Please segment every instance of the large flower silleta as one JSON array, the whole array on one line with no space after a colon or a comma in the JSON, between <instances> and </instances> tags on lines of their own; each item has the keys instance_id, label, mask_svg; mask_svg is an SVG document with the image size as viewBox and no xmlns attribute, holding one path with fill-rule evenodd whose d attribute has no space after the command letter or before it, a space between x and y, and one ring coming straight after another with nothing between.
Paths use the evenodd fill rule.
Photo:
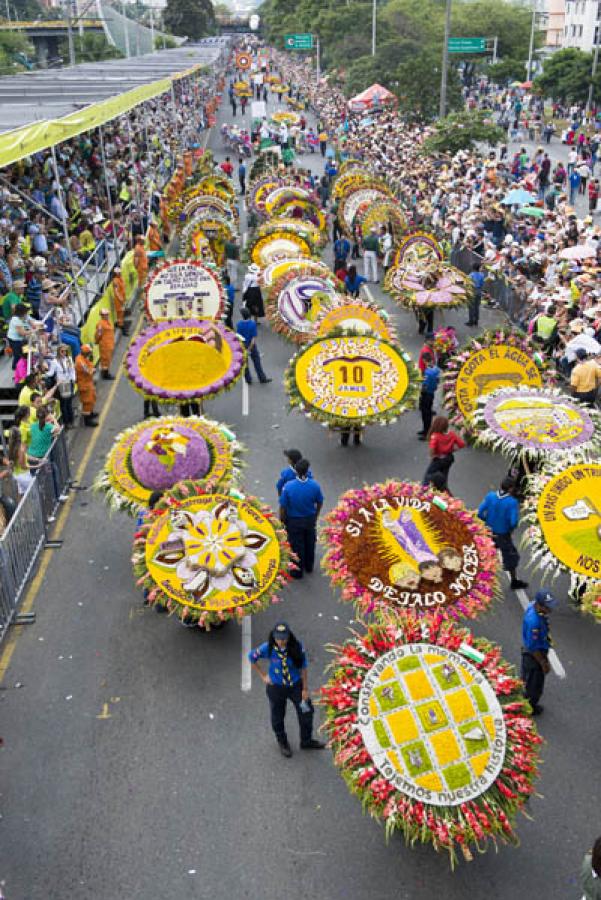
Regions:
<instances>
[{"instance_id":1,"label":"large flower silleta","mask_svg":"<svg viewBox=\"0 0 601 900\"><path fill-rule=\"evenodd\" d=\"M452 307L469 301L471 294L469 282L465 275L454 267L436 260L424 266L411 265L406 267L394 267L387 276L386 287L399 303L409 307L428 308Z\"/></svg>"},{"instance_id":2,"label":"large flower silleta","mask_svg":"<svg viewBox=\"0 0 601 900\"><path fill-rule=\"evenodd\" d=\"M159 547L155 559L164 566L174 567L184 589L192 593L199 599L214 591L226 591L233 587L248 591L257 585L253 569L258 560L254 551L262 549L270 539L257 531L251 531L243 520L239 518L237 508L226 501L211 510L198 512L178 511L171 515L172 529L169 541Z\"/></svg>"}]
</instances>

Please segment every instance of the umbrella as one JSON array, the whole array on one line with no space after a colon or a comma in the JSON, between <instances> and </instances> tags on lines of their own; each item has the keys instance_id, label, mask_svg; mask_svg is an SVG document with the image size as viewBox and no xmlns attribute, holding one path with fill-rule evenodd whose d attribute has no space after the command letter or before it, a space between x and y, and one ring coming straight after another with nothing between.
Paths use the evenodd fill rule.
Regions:
<instances>
[{"instance_id":1,"label":"umbrella","mask_svg":"<svg viewBox=\"0 0 601 900\"><path fill-rule=\"evenodd\" d=\"M577 246L569 247L561 251L559 255L560 258L569 260L574 259L582 259L596 256L596 250L590 246L584 245Z\"/></svg>"},{"instance_id":2,"label":"umbrella","mask_svg":"<svg viewBox=\"0 0 601 900\"><path fill-rule=\"evenodd\" d=\"M521 87L524 88L528 89L532 87L532 81L526 81L520 84Z\"/></svg>"},{"instance_id":3,"label":"umbrella","mask_svg":"<svg viewBox=\"0 0 601 900\"><path fill-rule=\"evenodd\" d=\"M536 199L534 195L522 188L517 188L510 191L501 201L503 205L518 205L522 206L531 203Z\"/></svg>"},{"instance_id":4,"label":"umbrella","mask_svg":"<svg viewBox=\"0 0 601 900\"><path fill-rule=\"evenodd\" d=\"M545 211L542 207L525 206L518 211L519 215L523 215L537 217L542 217L545 215Z\"/></svg>"}]
</instances>

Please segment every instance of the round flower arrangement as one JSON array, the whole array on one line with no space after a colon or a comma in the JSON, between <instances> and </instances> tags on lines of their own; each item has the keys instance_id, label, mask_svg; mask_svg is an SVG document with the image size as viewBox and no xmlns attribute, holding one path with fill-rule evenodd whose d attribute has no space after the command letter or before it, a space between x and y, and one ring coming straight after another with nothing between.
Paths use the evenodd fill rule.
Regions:
<instances>
[{"instance_id":1,"label":"round flower arrangement","mask_svg":"<svg viewBox=\"0 0 601 900\"><path fill-rule=\"evenodd\" d=\"M411 309L438 309L451 308L469 303L472 293L471 281L466 275L454 266L436 261L425 264L391 267L385 277L385 288L401 306Z\"/></svg>"},{"instance_id":2,"label":"round flower arrangement","mask_svg":"<svg viewBox=\"0 0 601 900\"><path fill-rule=\"evenodd\" d=\"M305 346L293 357L285 374L285 385L291 407L331 428L361 427L377 423L384 425L395 422L399 415L416 406L420 381L419 371L409 356L396 346L373 335L332 332L329 336L320 338Z\"/></svg>"},{"instance_id":3,"label":"round flower arrangement","mask_svg":"<svg viewBox=\"0 0 601 900\"><path fill-rule=\"evenodd\" d=\"M359 171L357 170L367 171L367 170L363 161L357 158L350 157L342 162L339 167L336 181L344 175L350 170Z\"/></svg>"},{"instance_id":4,"label":"round flower arrangement","mask_svg":"<svg viewBox=\"0 0 601 900\"><path fill-rule=\"evenodd\" d=\"M269 236L274 233L278 233L282 231L296 233L308 243L314 255L317 248L323 246L325 241L326 237L313 223L292 218L283 217L279 217L261 224L257 230L257 238Z\"/></svg>"},{"instance_id":5,"label":"round flower arrangement","mask_svg":"<svg viewBox=\"0 0 601 900\"><path fill-rule=\"evenodd\" d=\"M406 220L400 206L396 201L388 200L367 203L364 207L360 207L355 216L354 224L359 226L363 237L367 237L373 227L377 227L378 233L383 226L391 226L394 239L398 240L406 227Z\"/></svg>"},{"instance_id":6,"label":"round flower arrangement","mask_svg":"<svg viewBox=\"0 0 601 900\"><path fill-rule=\"evenodd\" d=\"M581 607L583 612L587 613L593 616L598 623L601 623L601 582L596 582L588 584L582 597Z\"/></svg>"},{"instance_id":7,"label":"round flower arrangement","mask_svg":"<svg viewBox=\"0 0 601 900\"><path fill-rule=\"evenodd\" d=\"M380 203L393 197L392 191L386 184L377 179L371 178L360 183L357 187L348 189L340 200L337 215L340 228L347 234L352 234L355 222L355 217L360 207L364 204Z\"/></svg>"},{"instance_id":8,"label":"round flower arrangement","mask_svg":"<svg viewBox=\"0 0 601 900\"><path fill-rule=\"evenodd\" d=\"M179 318L200 318L220 319L223 313L224 303L224 293L221 280L215 271L204 265L199 261L190 259L175 259L155 269L151 274L145 289L145 300L146 312L151 320L156 321Z\"/></svg>"},{"instance_id":9,"label":"round flower arrangement","mask_svg":"<svg viewBox=\"0 0 601 900\"><path fill-rule=\"evenodd\" d=\"M264 214L267 216L272 216L280 203L287 201L309 201L316 202L317 198L315 193L288 181L283 182L285 183L276 186L266 193L264 199ZM301 224L302 221L297 224Z\"/></svg>"},{"instance_id":10,"label":"round flower arrangement","mask_svg":"<svg viewBox=\"0 0 601 900\"><path fill-rule=\"evenodd\" d=\"M397 336L386 311L366 299L351 299L350 297L337 294L331 307L324 305L318 314L315 324L315 330L316 336L328 336L331 332L360 334L369 333L391 342L397 342Z\"/></svg>"},{"instance_id":11,"label":"round flower arrangement","mask_svg":"<svg viewBox=\"0 0 601 900\"><path fill-rule=\"evenodd\" d=\"M269 192L280 186L287 184L278 174L276 170L267 170L265 174L252 181L247 192L247 208L259 217L265 217L265 209L264 207L265 199Z\"/></svg>"},{"instance_id":12,"label":"round flower arrangement","mask_svg":"<svg viewBox=\"0 0 601 900\"><path fill-rule=\"evenodd\" d=\"M321 265L315 265L312 260L297 260L295 266L288 269L271 284L267 291L266 313L275 331L293 342L301 343L307 340L315 331L315 322L322 308L331 304L337 292L343 289L342 283L331 273L325 274Z\"/></svg>"},{"instance_id":13,"label":"round flower arrangement","mask_svg":"<svg viewBox=\"0 0 601 900\"><path fill-rule=\"evenodd\" d=\"M533 354L529 341L519 333L508 329L499 329L485 332L451 356L446 363L443 381L444 404L454 425L461 427L468 438L473 438L472 416L477 407L479 398L502 387L512 387L523 385L536 389L551 384L551 378L540 356Z\"/></svg>"},{"instance_id":14,"label":"round flower arrangement","mask_svg":"<svg viewBox=\"0 0 601 900\"><path fill-rule=\"evenodd\" d=\"M204 320L181 319L157 323L146 329L132 341L125 359L125 369L132 386L146 397L165 403L199 401L232 387L243 372L246 356L244 347L236 335L220 323Z\"/></svg>"},{"instance_id":15,"label":"round flower arrangement","mask_svg":"<svg viewBox=\"0 0 601 900\"><path fill-rule=\"evenodd\" d=\"M126 511L132 515L147 507L152 492L168 490L181 480L194 480L209 486L227 486L238 479L241 468L241 447L232 431L219 423L197 416L186 417L167 416L157 419L145 420L117 435L103 468L95 480L95 488L103 492L111 508Z\"/></svg>"},{"instance_id":16,"label":"round flower arrangement","mask_svg":"<svg viewBox=\"0 0 601 900\"><path fill-rule=\"evenodd\" d=\"M132 560L137 586L144 587L149 605L159 604L188 624L196 624L205 628L263 610L278 599L277 592L289 579L288 572L291 556L283 528L271 510L255 498L237 493L207 492L203 486L193 481L183 481L165 494L154 509L148 512L135 537Z\"/></svg>"},{"instance_id":17,"label":"round flower arrangement","mask_svg":"<svg viewBox=\"0 0 601 900\"><path fill-rule=\"evenodd\" d=\"M271 114L271 120L277 124L296 125L300 123L300 117L297 113L290 111L278 111Z\"/></svg>"},{"instance_id":18,"label":"round flower arrangement","mask_svg":"<svg viewBox=\"0 0 601 900\"><path fill-rule=\"evenodd\" d=\"M276 84L272 84L271 89L272 92L278 94L284 94L290 90L289 86L280 83Z\"/></svg>"},{"instance_id":19,"label":"round flower arrangement","mask_svg":"<svg viewBox=\"0 0 601 900\"><path fill-rule=\"evenodd\" d=\"M362 186L372 178L371 174L369 170L361 164L357 164L340 173L334 182L332 189L332 195L333 199L341 200L347 193Z\"/></svg>"},{"instance_id":20,"label":"round flower arrangement","mask_svg":"<svg viewBox=\"0 0 601 900\"><path fill-rule=\"evenodd\" d=\"M320 703L325 711L325 728L335 761L351 792L360 798L364 809L385 825L386 839L400 831L408 845L431 844L436 851L448 853L452 867L459 856L471 861L473 851L483 852L490 841L517 844L514 819L533 793L538 771L541 740L530 717L521 682L497 646L447 622L388 619L370 626L364 635L355 634L342 645L330 648L335 655L328 681L321 690Z\"/></svg>"},{"instance_id":21,"label":"round flower arrangement","mask_svg":"<svg viewBox=\"0 0 601 900\"><path fill-rule=\"evenodd\" d=\"M598 455L590 459L584 457L570 464L569 457L560 457L546 463L548 464L528 478L522 517L525 526L522 541L528 548L533 565L547 575L569 574L572 589L576 590L581 584L601 584L601 471Z\"/></svg>"},{"instance_id":22,"label":"round flower arrangement","mask_svg":"<svg viewBox=\"0 0 601 900\"><path fill-rule=\"evenodd\" d=\"M312 243L309 238L303 236L295 230L287 228L277 228L262 236L256 235L249 241L247 249L249 259L261 268L265 267L275 261L293 256L309 258L313 255Z\"/></svg>"},{"instance_id":23,"label":"round flower arrangement","mask_svg":"<svg viewBox=\"0 0 601 900\"><path fill-rule=\"evenodd\" d=\"M208 210L215 216L237 223L238 221L238 212L236 207L232 205L231 201L218 196L213 196L205 194L199 194L189 199L183 207L179 216L178 227L180 230L190 218L196 217L197 211L204 210L204 217L208 217Z\"/></svg>"},{"instance_id":24,"label":"round flower arrangement","mask_svg":"<svg viewBox=\"0 0 601 900\"><path fill-rule=\"evenodd\" d=\"M235 223L222 217L212 214L211 211L197 210L193 218L182 229L180 237L180 244L187 256L194 257L198 255L199 247L199 236L208 241L214 254L218 256L217 250L229 240L233 239L236 233Z\"/></svg>"},{"instance_id":25,"label":"round flower arrangement","mask_svg":"<svg viewBox=\"0 0 601 900\"><path fill-rule=\"evenodd\" d=\"M303 214L302 221L311 223L318 230L320 234L325 235L327 228L327 223L326 216L317 203L307 199L283 196L278 199L270 214L274 218L287 218L291 217L295 209L301 209Z\"/></svg>"},{"instance_id":26,"label":"round flower arrangement","mask_svg":"<svg viewBox=\"0 0 601 900\"><path fill-rule=\"evenodd\" d=\"M393 265L402 267L412 265L420 266L443 259L442 249L434 235L425 232L417 231L406 234L401 239L395 251L393 258Z\"/></svg>"},{"instance_id":27,"label":"round flower arrangement","mask_svg":"<svg viewBox=\"0 0 601 900\"><path fill-rule=\"evenodd\" d=\"M534 462L543 462L561 457L567 462L583 455L593 458L601 451L601 416L597 410L589 409L560 390L550 388L534 389L518 385L514 388L502 388L480 398L472 418L476 442L490 450L498 451L513 458L517 453Z\"/></svg>"},{"instance_id":28,"label":"round flower arrangement","mask_svg":"<svg viewBox=\"0 0 601 900\"><path fill-rule=\"evenodd\" d=\"M235 203L235 189L232 181L224 176L206 176L193 186L188 188L175 198L169 207L168 214L169 218L179 220L182 214L189 205L193 209L196 204L196 200L201 197L225 204L226 209L230 210L232 215L236 216L238 211L234 209ZM190 214L190 210L185 215Z\"/></svg>"},{"instance_id":29,"label":"round flower arrangement","mask_svg":"<svg viewBox=\"0 0 601 900\"><path fill-rule=\"evenodd\" d=\"M370 613L375 609L387 609L412 616L434 615L444 618L474 618L487 610L497 591L497 551L487 528L461 501L411 482L389 481L346 492L327 516L320 538L327 549L321 563L334 585L342 588L342 601L354 603L360 613Z\"/></svg>"},{"instance_id":30,"label":"round flower arrangement","mask_svg":"<svg viewBox=\"0 0 601 900\"><path fill-rule=\"evenodd\" d=\"M287 274L291 277L300 274L312 274L325 279L332 279L338 289L343 290L343 284L336 278L329 267L322 261L316 257L310 259L295 257L285 257L268 264L262 271L260 277L261 284L267 291L270 296L276 296L285 284L278 284L280 278Z\"/></svg>"}]
</instances>

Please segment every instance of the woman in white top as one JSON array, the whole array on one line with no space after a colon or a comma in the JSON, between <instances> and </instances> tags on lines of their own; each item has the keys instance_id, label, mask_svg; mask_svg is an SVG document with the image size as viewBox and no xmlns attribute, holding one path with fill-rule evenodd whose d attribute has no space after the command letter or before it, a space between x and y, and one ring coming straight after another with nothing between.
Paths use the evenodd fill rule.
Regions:
<instances>
[{"instance_id":1,"label":"woman in white top","mask_svg":"<svg viewBox=\"0 0 601 900\"><path fill-rule=\"evenodd\" d=\"M62 343L58 349L57 357L49 363L47 377L56 379L57 395L60 406L62 423L67 428L71 428L74 422L73 401L76 375L69 348Z\"/></svg>"}]
</instances>

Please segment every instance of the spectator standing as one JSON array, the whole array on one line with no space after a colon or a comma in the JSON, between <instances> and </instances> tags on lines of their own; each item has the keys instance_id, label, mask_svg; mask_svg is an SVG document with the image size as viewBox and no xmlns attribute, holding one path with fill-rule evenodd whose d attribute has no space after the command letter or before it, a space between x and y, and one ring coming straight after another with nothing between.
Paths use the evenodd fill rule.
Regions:
<instances>
[{"instance_id":1,"label":"spectator standing","mask_svg":"<svg viewBox=\"0 0 601 900\"><path fill-rule=\"evenodd\" d=\"M538 715L543 711L543 707L539 704L544 688L545 677L550 670L548 655L551 645L548 617L551 610L557 605L557 601L551 592L546 589L541 589L536 593L534 601L530 603L525 612L522 625L522 650L521 673L524 686L524 693L531 705L533 715Z\"/></svg>"},{"instance_id":2,"label":"spectator standing","mask_svg":"<svg viewBox=\"0 0 601 900\"><path fill-rule=\"evenodd\" d=\"M569 175L568 182L569 180L569 201L571 206L573 206L577 195L581 179L579 172L574 168Z\"/></svg>"},{"instance_id":3,"label":"spectator standing","mask_svg":"<svg viewBox=\"0 0 601 900\"><path fill-rule=\"evenodd\" d=\"M238 172L238 177L240 188L240 195L244 196L246 192L246 166L243 159L239 157Z\"/></svg>"},{"instance_id":4,"label":"spectator standing","mask_svg":"<svg viewBox=\"0 0 601 900\"><path fill-rule=\"evenodd\" d=\"M114 328L110 320L110 312L108 308L102 308L100 311L100 318L97 324L95 332L95 342L99 348L101 377L106 380L113 380L114 376L110 372L110 367L114 351L115 339Z\"/></svg>"},{"instance_id":5,"label":"spectator standing","mask_svg":"<svg viewBox=\"0 0 601 900\"><path fill-rule=\"evenodd\" d=\"M291 547L298 559L297 568L290 573L296 579L301 579L304 572L311 573L314 569L316 537L316 525L324 500L320 485L309 475L310 465L307 459L300 459L295 466L295 477L285 484L280 495L280 517L286 528Z\"/></svg>"},{"instance_id":6,"label":"spectator standing","mask_svg":"<svg viewBox=\"0 0 601 900\"><path fill-rule=\"evenodd\" d=\"M34 322L28 314L25 304L17 304L14 308L13 314L10 319L7 334L7 339L12 352L12 369L15 370L19 361L23 356L23 349L29 337L33 333L34 327Z\"/></svg>"},{"instance_id":7,"label":"spectator standing","mask_svg":"<svg viewBox=\"0 0 601 900\"><path fill-rule=\"evenodd\" d=\"M242 319L237 323L236 332L243 340L248 355L244 375L245 380L247 384L252 384L252 378L250 372L250 360L252 360L259 382L263 384L269 383L273 380L267 377L263 369L259 350L257 344L257 340L258 330L256 322L251 318L251 314L249 309L245 307L241 310Z\"/></svg>"},{"instance_id":8,"label":"spectator standing","mask_svg":"<svg viewBox=\"0 0 601 900\"><path fill-rule=\"evenodd\" d=\"M288 699L292 702L296 710L299 723L301 750L323 749L324 744L312 738L313 714L308 685L307 658L302 644L291 631L284 621L275 625L267 641L249 653L249 660L265 685L271 713L271 724L282 755L288 759L293 755L285 729L285 713ZM263 659L268 661L268 671L264 673L258 663Z\"/></svg>"},{"instance_id":9,"label":"spectator standing","mask_svg":"<svg viewBox=\"0 0 601 900\"><path fill-rule=\"evenodd\" d=\"M419 407L422 418L422 428L418 433L419 440L426 441L432 423L434 398L437 390L440 378L441 372L435 361L433 356L429 354L424 354L422 359L425 366L419 402Z\"/></svg>"},{"instance_id":10,"label":"spectator standing","mask_svg":"<svg viewBox=\"0 0 601 900\"><path fill-rule=\"evenodd\" d=\"M56 379L58 400L60 405L62 423L67 429L72 428L74 423L73 404L76 377L75 370L68 346L62 344L59 346L56 359L51 370Z\"/></svg>"},{"instance_id":11,"label":"spectator standing","mask_svg":"<svg viewBox=\"0 0 601 900\"><path fill-rule=\"evenodd\" d=\"M516 487L514 479L510 477L505 477L502 482L499 490L489 492L479 506L478 515L488 526L491 530L496 547L501 552L504 569L510 574L511 580L510 586L512 590L528 588L528 584L517 577L517 569L520 558L512 538L512 534L519 522L519 505L514 493Z\"/></svg>"}]
</instances>

